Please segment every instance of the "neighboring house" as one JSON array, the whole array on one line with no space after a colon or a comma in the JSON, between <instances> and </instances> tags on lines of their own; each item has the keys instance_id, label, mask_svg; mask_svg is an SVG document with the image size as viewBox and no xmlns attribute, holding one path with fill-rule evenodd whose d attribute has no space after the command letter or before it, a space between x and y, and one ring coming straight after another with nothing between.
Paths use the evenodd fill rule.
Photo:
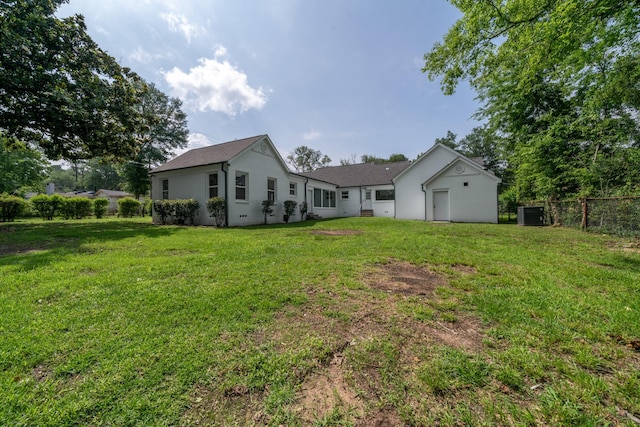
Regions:
<instances>
[{"instance_id":1,"label":"neighboring house","mask_svg":"<svg viewBox=\"0 0 640 427\"><path fill-rule=\"evenodd\" d=\"M105 198L109 199L109 204L107 208L107 214L115 214L118 209L118 200L119 200L125 197L133 197L133 195L129 193L122 191L112 190L100 189L94 193L94 198Z\"/></svg>"},{"instance_id":2,"label":"neighboring house","mask_svg":"<svg viewBox=\"0 0 640 427\"><path fill-rule=\"evenodd\" d=\"M415 161L384 164L361 164L321 168L309 173L291 173L267 134L189 151L151 171L152 199L197 199L202 207L195 220L196 224L214 224L205 208L208 198L219 196L227 200L227 226L238 226L264 223L262 200L273 200L275 209L268 223L283 222L283 201L293 200L300 204L306 200L309 214L325 218L367 215L434 221L497 222L497 186L500 180L480 164L469 159L441 144L437 144ZM301 219L297 211L292 221Z\"/></svg>"}]
</instances>

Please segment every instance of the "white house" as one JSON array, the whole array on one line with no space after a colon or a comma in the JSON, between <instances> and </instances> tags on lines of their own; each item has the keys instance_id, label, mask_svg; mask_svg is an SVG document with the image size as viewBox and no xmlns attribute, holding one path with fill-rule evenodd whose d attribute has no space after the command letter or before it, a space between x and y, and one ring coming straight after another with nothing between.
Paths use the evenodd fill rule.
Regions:
<instances>
[{"instance_id":1,"label":"white house","mask_svg":"<svg viewBox=\"0 0 640 427\"><path fill-rule=\"evenodd\" d=\"M118 200L125 197L133 197L133 195L129 193L123 191L113 190L100 189L94 193L91 197L98 198L105 198L109 199L109 205L107 208L107 213L112 214L116 213L118 209Z\"/></svg>"},{"instance_id":2,"label":"white house","mask_svg":"<svg viewBox=\"0 0 640 427\"><path fill-rule=\"evenodd\" d=\"M306 201L309 214L325 218L367 215L433 221L498 222L497 187L500 179L481 165L438 143L415 161L384 164L361 164L320 168L311 172L299 174L291 172L267 134L189 151L151 171L152 199L197 199L202 207L195 220L196 224L214 224L205 208L208 198L219 196L227 200L227 225L234 226L261 224L265 221L261 211L263 200L274 200L275 211L268 219L269 224L283 222L283 201L293 199L299 205ZM297 211L292 221L301 219Z\"/></svg>"}]
</instances>

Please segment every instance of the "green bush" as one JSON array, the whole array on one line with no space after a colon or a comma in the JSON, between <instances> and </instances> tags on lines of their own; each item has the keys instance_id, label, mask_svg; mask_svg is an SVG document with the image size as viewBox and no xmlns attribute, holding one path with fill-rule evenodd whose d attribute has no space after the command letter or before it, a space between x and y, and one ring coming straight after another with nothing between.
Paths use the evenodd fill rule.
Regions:
<instances>
[{"instance_id":1,"label":"green bush","mask_svg":"<svg viewBox=\"0 0 640 427\"><path fill-rule=\"evenodd\" d=\"M26 201L19 197L7 194L8 193L2 193L0 196L0 222L10 222L14 221L17 216L21 214L23 210L26 205Z\"/></svg>"},{"instance_id":2,"label":"green bush","mask_svg":"<svg viewBox=\"0 0 640 427\"><path fill-rule=\"evenodd\" d=\"M152 212L152 207L153 203L151 199L145 199L141 204L141 216L144 216L148 214L150 215Z\"/></svg>"},{"instance_id":3,"label":"green bush","mask_svg":"<svg viewBox=\"0 0 640 427\"><path fill-rule=\"evenodd\" d=\"M30 200L30 202L34 210L40 215L43 220L52 220L55 215L62 213L62 208L65 204L65 200L62 196L55 194L49 196L42 194L34 197Z\"/></svg>"},{"instance_id":4,"label":"green bush","mask_svg":"<svg viewBox=\"0 0 640 427\"><path fill-rule=\"evenodd\" d=\"M134 216L139 212L140 206L140 202L133 198L129 197L125 197L118 200L118 216L130 218Z\"/></svg>"},{"instance_id":5,"label":"green bush","mask_svg":"<svg viewBox=\"0 0 640 427\"><path fill-rule=\"evenodd\" d=\"M93 201L93 207L96 218L102 218L106 215L108 207L110 203L109 199L105 198L98 198Z\"/></svg>"},{"instance_id":6,"label":"green bush","mask_svg":"<svg viewBox=\"0 0 640 427\"><path fill-rule=\"evenodd\" d=\"M174 203L170 200L164 199L162 200L157 200L153 202L153 208L160 218L162 224L166 224L168 218L174 215Z\"/></svg>"},{"instance_id":7,"label":"green bush","mask_svg":"<svg viewBox=\"0 0 640 427\"><path fill-rule=\"evenodd\" d=\"M173 200L175 207L175 214L176 220L178 224L185 224L189 223L193 226L195 217L198 214L200 206L198 201L194 199L179 199Z\"/></svg>"},{"instance_id":8,"label":"green bush","mask_svg":"<svg viewBox=\"0 0 640 427\"><path fill-rule=\"evenodd\" d=\"M92 210L92 204L91 200L85 197L73 197L64 200L64 202L61 207L61 212L65 220L66 219L81 219L85 217L90 215Z\"/></svg>"},{"instance_id":9,"label":"green bush","mask_svg":"<svg viewBox=\"0 0 640 427\"><path fill-rule=\"evenodd\" d=\"M214 218L217 227L223 227L226 215L226 208L227 204L225 199L220 197L210 198L207 202L207 209L210 216Z\"/></svg>"},{"instance_id":10,"label":"green bush","mask_svg":"<svg viewBox=\"0 0 640 427\"><path fill-rule=\"evenodd\" d=\"M299 209L299 210L301 217L301 221L303 221L304 220L308 210L308 206L306 201L304 201L300 204Z\"/></svg>"},{"instance_id":11,"label":"green bush","mask_svg":"<svg viewBox=\"0 0 640 427\"><path fill-rule=\"evenodd\" d=\"M273 213L274 209L273 210L274 202L275 201L269 200L263 200L262 203L262 212L264 216L264 224L267 224L267 217Z\"/></svg>"},{"instance_id":12,"label":"green bush","mask_svg":"<svg viewBox=\"0 0 640 427\"><path fill-rule=\"evenodd\" d=\"M290 218L290 217L294 215L297 206L297 202L293 200L286 200L284 203L284 220L287 224Z\"/></svg>"}]
</instances>

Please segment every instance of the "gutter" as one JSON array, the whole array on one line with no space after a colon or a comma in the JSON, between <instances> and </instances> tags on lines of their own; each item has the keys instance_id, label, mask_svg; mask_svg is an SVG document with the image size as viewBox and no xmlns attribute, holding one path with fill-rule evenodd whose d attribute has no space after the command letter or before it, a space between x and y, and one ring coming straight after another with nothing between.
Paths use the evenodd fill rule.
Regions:
<instances>
[{"instance_id":1,"label":"gutter","mask_svg":"<svg viewBox=\"0 0 640 427\"><path fill-rule=\"evenodd\" d=\"M425 196L424 199L424 217L425 215L424 221L427 222L427 192L425 189L424 184L422 184L421 187L421 189Z\"/></svg>"},{"instance_id":2,"label":"gutter","mask_svg":"<svg viewBox=\"0 0 640 427\"><path fill-rule=\"evenodd\" d=\"M225 227L229 227L229 189L228 170L225 170L225 165L229 166L228 162L222 162L221 165L221 171L224 173L225 177L224 176L225 182L225 196L226 200L225 207Z\"/></svg>"}]
</instances>

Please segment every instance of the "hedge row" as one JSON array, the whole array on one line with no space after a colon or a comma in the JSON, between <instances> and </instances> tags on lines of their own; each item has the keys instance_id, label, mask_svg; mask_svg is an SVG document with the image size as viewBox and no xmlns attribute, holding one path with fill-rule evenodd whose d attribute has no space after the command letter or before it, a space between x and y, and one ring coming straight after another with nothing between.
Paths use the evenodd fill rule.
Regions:
<instances>
[{"instance_id":1,"label":"hedge row","mask_svg":"<svg viewBox=\"0 0 640 427\"><path fill-rule=\"evenodd\" d=\"M153 202L153 208L160 218L163 225L166 224L168 219L171 219L171 223L181 224L185 224L189 223L193 226L195 217L197 216L200 208L200 205L198 201L194 199L166 199L162 200L157 200Z\"/></svg>"},{"instance_id":2,"label":"hedge row","mask_svg":"<svg viewBox=\"0 0 640 427\"><path fill-rule=\"evenodd\" d=\"M26 205L26 201L19 197L7 194L8 193L2 193L0 196L0 222L9 222L14 221L16 217L22 213Z\"/></svg>"}]
</instances>

